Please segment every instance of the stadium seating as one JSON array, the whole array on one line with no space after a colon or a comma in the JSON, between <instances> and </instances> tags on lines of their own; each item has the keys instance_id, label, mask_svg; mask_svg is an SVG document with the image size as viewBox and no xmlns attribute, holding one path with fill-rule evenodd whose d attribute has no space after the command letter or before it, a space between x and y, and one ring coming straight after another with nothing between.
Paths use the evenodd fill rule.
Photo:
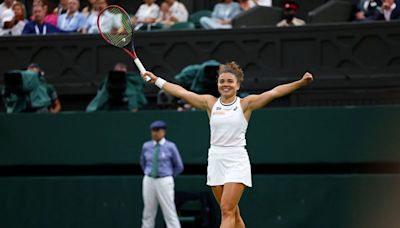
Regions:
<instances>
[{"instance_id":1,"label":"stadium seating","mask_svg":"<svg viewBox=\"0 0 400 228\"><path fill-rule=\"evenodd\" d=\"M351 2L342 0L332 0L322 5L308 13L308 23L325 23L344 22L349 21L351 14L352 9L352 5Z\"/></svg>"},{"instance_id":2,"label":"stadium seating","mask_svg":"<svg viewBox=\"0 0 400 228\"><path fill-rule=\"evenodd\" d=\"M282 16L282 11L280 8L274 7L264 7L258 6L252 8L247 11L240 14L233 19L232 24L234 28L239 28L259 26L274 26L281 20Z\"/></svg>"},{"instance_id":3,"label":"stadium seating","mask_svg":"<svg viewBox=\"0 0 400 228\"><path fill-rule=\"evenodd\" d=\"M201 27L200 22L199 23L201 17L211 17L212 11L208 10L202 10L195 12L191 14L189 20L194 23L196 28L200 28Z\"/></svg>"}]
</instances>

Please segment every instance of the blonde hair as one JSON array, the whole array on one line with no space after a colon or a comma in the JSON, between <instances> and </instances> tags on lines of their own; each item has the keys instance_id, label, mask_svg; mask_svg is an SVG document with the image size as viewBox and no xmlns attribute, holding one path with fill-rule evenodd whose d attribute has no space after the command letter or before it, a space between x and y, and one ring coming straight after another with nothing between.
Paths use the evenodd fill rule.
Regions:
<instances>
[{"instance_id":1,"label":"blonde hair","mask_svg":"<svg viewBox=\"0 0 400 228\"><path fill-rule=\"evenodd\" d=\"M229 63L222 64L219 66L218 75L220 75L224 73L230 73L234 75L237 79L239 83L243 81L244 79L244 74L241 68L236 62L232 61L233 62L227 62Z\"/></svg>"}]
</instances>

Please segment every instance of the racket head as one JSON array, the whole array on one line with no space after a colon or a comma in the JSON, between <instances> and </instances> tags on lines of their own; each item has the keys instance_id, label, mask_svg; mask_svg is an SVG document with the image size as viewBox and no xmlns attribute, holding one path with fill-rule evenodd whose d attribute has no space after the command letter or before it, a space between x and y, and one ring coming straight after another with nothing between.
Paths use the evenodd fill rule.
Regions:
<instances>
[{"instance_id":1,"label":"racket head","mask_svg":"<svg viewBox=\"0 0 400 228\"><path fill-rule=\"evenodd\" d=\"M97 22L98 30L103 39L110 44L117 47L121 48L125 48L129 46L132 42L133 36L133 29L129 15L123 8L117 5L110 5L102 10L98 15Z\"/></svg>"}]
</instances>

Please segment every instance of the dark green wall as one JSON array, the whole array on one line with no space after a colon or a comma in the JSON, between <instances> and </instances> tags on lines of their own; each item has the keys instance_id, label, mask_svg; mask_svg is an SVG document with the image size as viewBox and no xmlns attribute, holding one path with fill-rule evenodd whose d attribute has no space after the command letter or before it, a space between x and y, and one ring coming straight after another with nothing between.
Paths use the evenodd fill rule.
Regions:
<instances>
[{"instance_id":1,"label":"dark green wall","mask_svg":"<svg viewBox=\"0 0 400 228\"><path fill-rule=\"evenodd\" d=\"M0 140L1 144L0 165L25 165L29 164L50 165L125 164L138 164L138 159L142 143L149 138L149 124L155 119L164 119L169 123L168 138L176 142L186 164L205 164L209 142L209 132L208 119L205 112L187 112L183 113L158 111L154 112L122 113L65 113L57 115L48 114L38 115L0 115ZM400 107L365 107L315 108L263 109L254 113L248 129L248 148L253 164L278 163L319 163L400 162L400 141L397 136L400 131Z\"/></svg>"},{"instance_id":2,"label":"dark green wall","mask_svg":"<svg viewBox=\"0 0 400 228\"><path fill-rule=\"evenodd\" d=\"M254 187L245 191L240 205L243 217L248 227L257 228L398 228L400 223L398 212L400 208L400 175L254 175ZM127 177L115 176L95 177L85 176L83 177L28 177L0 178L0 227L9 228L48 228L52 227L63 228L85 228L89 227L106 228L125 228L140 227L142 205L141 192L141 177ZM208 190L205 186L205 176L183 176L176 179L176 190L197 191ZM159 222L158 228L162 227Z\"/></svg>"}]
</instances>

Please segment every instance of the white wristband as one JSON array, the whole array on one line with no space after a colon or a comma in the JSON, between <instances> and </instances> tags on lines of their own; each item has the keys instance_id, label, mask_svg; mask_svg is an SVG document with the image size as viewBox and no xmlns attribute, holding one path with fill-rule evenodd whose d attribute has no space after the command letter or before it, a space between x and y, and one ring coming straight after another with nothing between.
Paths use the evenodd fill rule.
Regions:
<instances>
[{"instance_id":1,"label":"white wristband","mask_svg":"<svg viewBox=\"0 0 400 228\"><path fill-rule=\"evenodd\" d=\"M156 81L155 80L155 85L161 89L162 89L162 88L167 81L159 77L158 77Z\"/></svg>"}]
</instances>

